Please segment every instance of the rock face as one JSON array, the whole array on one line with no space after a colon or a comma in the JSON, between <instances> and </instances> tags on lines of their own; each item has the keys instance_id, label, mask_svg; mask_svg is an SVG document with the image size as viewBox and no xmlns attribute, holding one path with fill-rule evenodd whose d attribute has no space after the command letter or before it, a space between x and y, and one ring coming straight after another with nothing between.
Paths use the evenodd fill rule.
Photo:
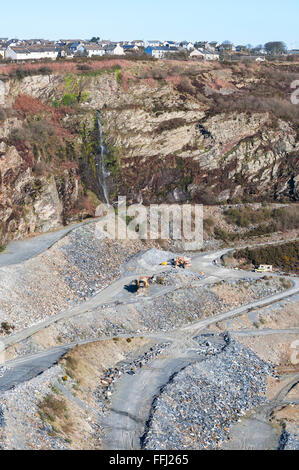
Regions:
<instances>
[{"instance_id":1,"label":"rock face","mask_svg":"<svg viewBox=\"0 0 299 470\"><path fill-rule=\"evenodd\" d=\"M46 231L56 228L78 216L80 212L79 203L82 193L79 171L77 162L70 161L66 152L74 151L75 146L70 147L70 139L55 116L47 117L47 107L41 100L19 93L23 84L27 91L36 96L39 89L42 96L48 96L50 82L49 77L41 82L38 77L27 77L22 81L0 82L0 98L3 104L0 125L0 246L6 244L8 240L24 237L34 233ZM59 152L64 154L63 158L59 158Z\"/></svg>"},{"instance_id":2,"label":"rock face","mask_svg":"<svg viewBox=\"0 0 299 470\"><path fill-rule=\"evenodd\" d=\"M100 112L107 152L104 162L110 174L108 181L111 200L125 194L130 202L181 202L192 201L208 204L226 201L299 200L298 157L299 148L296 124L296 111L284 102L282 111L268 96L262 108L258 99L247 97L260 93L273 72L262 68L213 65L195 65L170 62L153 65L146 63L137 64L120 61L121 73L115 74L115 65L111 61L110 68L90 73L77 72L69 75L59 72L49 74L0 79L0 245L12 238L22 237L29 233L48 230L84 214L93 215L99 198L103 199L98 181L97 153L99 142L98 130L95 123L96 111ZM270 89L282 95L280 75ZM63 104L71 100L68 108ZM249 105L243 105L246 97Z\"/></svg>"},{"instance_id":3,"label":"rock face","mask_svg":"<svg viewBox=\"0 0 299 470\"><path fill-rule=\"evenodd\" d=\"M65 194L60 194L58 183L55 179L54 175L48 177L35 175L30 167L26 165L23 159L14 146L10 146L1 141L0 148L0 240L4 243L9 239L23 237L31 233L47 231L59 227L64 221L64 213L69 197L73 198L76 201L78 197L78 183L76 175L68 171L64 172L61 183L65 190Z\"/></svg>"},{"instance_id":4,"label":"rock face","mask_svg":"<svg viewBox=\"0 0 299 470\"><path fill-rule=\"evenodd\" d=\"M149 107L156 103L157 98L153 92L152 103L145 102L143 90L134 89L135 108L131 109L128 105L120 104L114 109L103 109L104 131L111 148L116 148L121 156L122 168L122 177L121 186L124 192L134 200L142 199L147 202L153 202L165 200L183 202L187 199L208 204L235 199L250 200L280 200L284 198L291 200L297 200L296 178L298 171L298 155L299 147L295 127L290 123L279 119L273 127L272 116L267 112L260 113L228 112L211 115L202 105L195 108L194 103L182 100L182 96L177 96L176 106L180 109L173 111L173 92L166 84L163 90L163 111L155 112ZM156 93L162 95L161 89Z\"/></svg>"}]
</instances>

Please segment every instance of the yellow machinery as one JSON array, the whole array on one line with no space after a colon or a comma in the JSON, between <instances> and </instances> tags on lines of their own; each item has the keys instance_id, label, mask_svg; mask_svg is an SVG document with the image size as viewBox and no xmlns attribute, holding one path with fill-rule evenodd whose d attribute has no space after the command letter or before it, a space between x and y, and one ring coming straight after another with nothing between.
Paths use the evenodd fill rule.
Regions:
<instances>
[{"instance_id":1,"label":"yellow machinery","mask_svg":"<svg viewBox=\"0 0 299 470\"><path fill-rule=\"evenodd\" d=\"M183 257L178 257L173 260L173 264L175 267L179 267L184 268L191 267L191 263L190 259Z\"/></svg>"},{"instance_id":2,"label":"yellow machinery","mask_svg":"<svg viewBox=\"0 0 299 470\"><path fill-rule=\"evenodd\" d=\"M143 288L148 288L149 286L150 277L148 276L144 276L140 277L137 281L137 285L138 289Z\"/></svg>"}]
</instances>

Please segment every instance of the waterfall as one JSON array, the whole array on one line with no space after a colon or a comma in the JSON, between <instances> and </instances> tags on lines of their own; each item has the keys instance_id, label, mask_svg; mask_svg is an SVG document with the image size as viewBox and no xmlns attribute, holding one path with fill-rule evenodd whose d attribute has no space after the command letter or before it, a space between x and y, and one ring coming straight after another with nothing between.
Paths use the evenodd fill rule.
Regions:
<instances>
[{"instance_id":1,"label":"waterfall","mask_svg":"<svg viewBox=\"0 0 299 470\"><path fill-rule=\"evenodd\" d=\"M109 199L109 194L106 182L107 177L111 174L106 170L104 157L105 157L106 148L103 141L103 136L102 125L100 119L100 113L101 112L97 111L97 119L99 135L100 144L99 145L99 151L97 157L97 169L98 181L102 189L105 200L107 205L110 206Z\"/></svg>"}]
</instances>

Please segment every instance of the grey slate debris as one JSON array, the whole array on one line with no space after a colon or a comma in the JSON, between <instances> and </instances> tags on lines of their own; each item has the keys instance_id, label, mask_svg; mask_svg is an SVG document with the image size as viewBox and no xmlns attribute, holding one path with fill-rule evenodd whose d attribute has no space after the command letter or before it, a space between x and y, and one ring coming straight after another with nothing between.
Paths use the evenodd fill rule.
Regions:
<instances>
[{"instance_id":1,"label":"grey slate debris","mask_svg":"<svg viewBox=\"0 0 299 470\"><path fill-rule=\"evenodd\" d=\"M299 450L299 435L291 435L289 432L287 436L287 441L283 449L286 450Z\"/></svg>"},{"instance_id":2,"label":"grey slate debris","mask_svg":"<svg viewBox=\"0 0 299 470\"><path fill-rule=\"evenodd\" d=\"M121 275L121 265L126 262L139 248L138 244L129 246L122 244L117 241L101 238L96 234L94 225L88 225L77 228L68 235L67 242L61 249L66 260L66 264L63 268L62 273L64 279L71 289L78 297L82 301L92 296L101 289L108 285Z\"/></svg>"},{"instance_id":3,"label":"grey slate debris","mask_svg":"<svg viewBox=\"0 0 299 470\"><path fill-rule=\"evenodd\" d=\"M155 345L145 352L140 356L132 360L128 359L120 362L114 369L110 368L106 371L105 377L101 380L101 384L98 388L97 396L100 402L102 402L103 398L109 402L111 396L114 391L114 385L116 381L121 375L125 374L134 375L139 367L141 368L151 361L156 357L162 353L170 344L168 341L163 343Z\"/></svg>"},{"instance_id":4,"label":"grey slate debris","mask_svg":"<svg viewBox=\"0 0 299 470\"><path fill-rule=\"evenodd\" d=\"M166 386L155 400L153 404L151 419L147 432L143 440L143 448L159 450L168 449L220 449L223 441L228 439L230 425L239 419L248 410L260 405L265 402L266 382L266 375L275 375L273 366L260 359L252 350L234 340L222 347L220 340L218 345L202 335L196 338L202 351L207 358L189 366L175 376Z\"/></svg>"}]
</instances>

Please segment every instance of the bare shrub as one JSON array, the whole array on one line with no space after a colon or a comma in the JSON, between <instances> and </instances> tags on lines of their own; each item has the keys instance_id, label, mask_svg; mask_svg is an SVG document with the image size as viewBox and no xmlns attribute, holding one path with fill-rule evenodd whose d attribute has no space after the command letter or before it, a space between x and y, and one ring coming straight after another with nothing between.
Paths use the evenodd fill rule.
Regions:
<instances>
[{"instance_id":1,"label":"bare shrub","mask_svg":"<svg viewBox=\"0 0 299 470\"><path fill-rule=\"evenodd\" d=\"M265 221L271 219L271 210L265 208L258 210L253 209L249 207L243 207L241 208L233 208L226 210L224 214L227 221L229 223L237 225L241 227L249 227L249 225L256 224L263 220Z\"/></svg>"},{"instance_id":2,"label":"bare shrub","mask_svg":"<svg viewBox=\"0 0 299 470\"><path fill-rule=\"evenodd\" d=\"M49 166L42 160L40 161L39 161L34 165L32 169L33 173L37 176L47 176L49 172Z\"/></svg>"},{"instance_id":3,"label":"bare shrub","mask_svg":"<svg viewBox=\"0 0 299 470\"><path fill-rule=\"evenodd\" d=\"M273 223L276 231L284 231L291 230L299 228L299 206L295 205L291 207L275 209L272 213Z\"/></svg>"},{"instance_id":4,"label":"bare shrub","mask_svg":"<svg viewBox=\"0 0 299 470\"><path fill-rule=\"evenodd\" d=\"M6 118L6 113L4 109L2 108L0 108L0 122L3 122Z\"/></svg>"},{"instance_id":5,"label":"bare shrub","mask_svg":"<svg viewBox=\"0 0 299 470\"><path fill-rule=\"evenodd\" d=\"M185 125L186 123L186 121L182 118L173 118L173 119L162 121L159 125L156 130L157 133L162 133L162 132L171 130L176 129Z\"/></svg>"},{"instance_id":6,"label":"bare shrub","mask_svg":"<svg viewBox=\"0 0 299 470\"><path fill-rule=\"evenodd\" d=\"M9 138L10 142L14 143L22 141L32 143L39 142L41 139L44 140L47 138L55 135L55 130L52 124L46 120L41 119L36 121L31 121L27 123L21 128L14 128L11 130Z\"/></svg>"},{"instance_id":7,"label":"bare shrub","mask_svg":"<svg viewBox=\"0 0 299 470\"><path fill-rule=\"evenodd\" d=\"M177 87L178 91L185 93L191 94L192 95L196 94L196 88L191 84L190 80L186 77L185 77L183 78L182 78L180 83Z\"/></svg>"},{"instance_id":8,"label":"bare shrub","mask_svg":"<svg viewBox=\"0 0 299 470\"><path fill-rule=\"evenodd\" d=\"M204 230L209 231L215 226L215 220L211 217L209 217L204 219L203 224Z\"/></svg>"},{"instance_id":9,"label":"bare shrub","mask_svg":"<svg viewBox=\"0 0 299 470\"><path fill-rule=\"evenodd\" d=\"M81 71L87 71L92 70L92 67L88 66L90 65L84 64L78 64L77 67L78 70Z\"/></svg>"},{"instance_id":10,"label":"bare shrub","mask_svg":"<svg viewBox=\"0 0 299 470\"><path fill-rule=\"evenodd\" d=\"M139 77L139 78L146 79L153 78L151 79L160 80L164 79L167 77L168 73L166 70L159 68L154 67L154 68L149 69L142 73Z\"/></svg>"}]
</instances>

